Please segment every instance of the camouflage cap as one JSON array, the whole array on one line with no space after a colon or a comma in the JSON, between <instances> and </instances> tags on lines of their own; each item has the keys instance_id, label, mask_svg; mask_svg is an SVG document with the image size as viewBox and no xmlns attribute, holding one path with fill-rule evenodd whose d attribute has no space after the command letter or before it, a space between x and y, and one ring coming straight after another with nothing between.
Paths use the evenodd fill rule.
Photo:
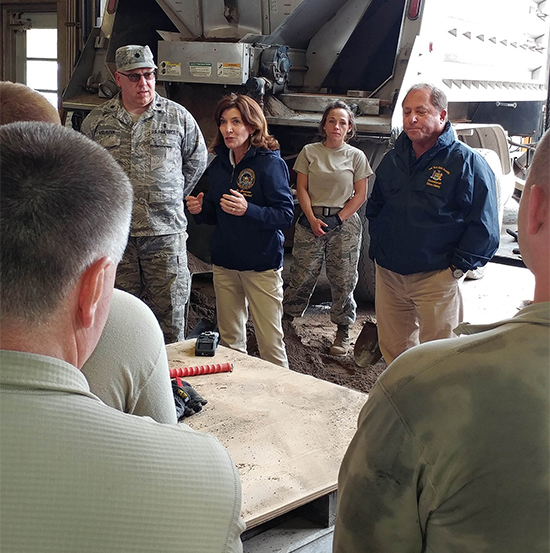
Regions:
<instances>
[{"instance_id":1,"label":"camouflage cap","mask_svg":"<svg viewBox=\"0 0 550 553\"><path fill-rule=\"evenodd\" d=\"M133 45L127 45L117 49L115 57L117 71L129 71L140 68L157 68L154 62L152 53L149 46Z\"/></svg>"}]
</instances>

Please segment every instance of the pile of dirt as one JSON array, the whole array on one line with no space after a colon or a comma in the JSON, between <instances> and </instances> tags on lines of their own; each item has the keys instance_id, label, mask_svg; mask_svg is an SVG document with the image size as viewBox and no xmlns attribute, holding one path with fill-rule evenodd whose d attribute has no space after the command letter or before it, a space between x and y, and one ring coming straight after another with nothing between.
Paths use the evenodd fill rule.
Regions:
<instances>
[{"instance_id":1,"label":"pile of dirt","mask_svg":"<svg viewBox=\"0 0 550 553\"><path fill-rule=\"evenodd\" d=\"M331 303L319 300L326 299L326 291L321 290L312 297L312 304L302 317L291 322L284 321L283 326L285 343L290 369L300 373L306 374L365 393L369 392L386 365L383 359L374 365L361 368L355 364L353 356L353 346L365 320L373 320L374 312L372 305L358 305L357 320L350 330L351 345L347 356L333 356L328 353L336 331L336 326L330 322L329 310ZM192 288L187 321L187 334L200 324L206 331L215 320L215 298L211 280L206 276L197 279L195 275ZM247 326L247 347L249 355L260 356L254 334L252 322L250 320Z\"/></svg>"},{"instance_id":2,"label":"pile of dirt","mask_svg":"<svg viewBox=\"0 0 550 553\"><path fill-rule=\"evenodd\" d=\"M302 318L291 322L284 321L283 326L287 353L290 368L295 371L313 376L336 384L367 393L372 388L381 372L387 367L383 359L374 365L363 368L357 366L353 357L353 348L355 340L361 329L366 316L361 315L351 330L351 343L348 354L344 356L333 356L328 354L337 328L329 320L328 314L316 315L316 307L307 310Z\"/></svg>"},{"instance_id":3,"label":"pile of dirt","mask_svg":"<svg viewBox=\"0 0 550 553\"><path fill-rule=\"evenodd\" d=\"M190 297L188 311L186 315L186 338L194 329L210 330L214 327L216 319L215 297L213 291L213 286L206 281L201 285L192 287Z\"/></svg>"}]
</instances>

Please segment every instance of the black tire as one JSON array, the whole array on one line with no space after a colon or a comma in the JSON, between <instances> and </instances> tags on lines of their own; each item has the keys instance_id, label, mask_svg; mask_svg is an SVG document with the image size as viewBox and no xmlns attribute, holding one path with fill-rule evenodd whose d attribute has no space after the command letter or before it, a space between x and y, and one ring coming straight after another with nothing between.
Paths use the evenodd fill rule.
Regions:
<instances>
[{"instance_id":1,"label":"black tire","mask_svg":"<svg viewBox=\"0 0 550 553\"><path fill-rule=\"evenodd\" d=\"M367 302L374 302L375 292L375 263L369 258L368 254L370 243L370 236L368 230L368 221L365 216L363 208L360 213L363 223L363 230L361 247L361 251L358 264L358 271L359 277L355 292L355 299Z\"/></svg>"},{"instance_id":2,"label":"black tire","mask_svg":"<svg viewBox=\"0 0 550 553\"><path fill-rule=\"evenodd\" d=\"M487 162L495 176L496 196L497 200L498 212L499 228L502 229L504 210L504 206L508 198L503 197L503 178L501 163L496 152L490 149L478 148L474 148L476 152L480 154Z\"/></svg>"},{"instance_id":3,"label":"black tire","mask_svg":"<svg viewBox=\"0 0 550 553\"><path fill-rule=\"evenodd\" d=\"M365 203L358 212L363 224L363 230L360 255L358 265L358 281L354 295L357 300L365 302L374 303L375 293L375 265L368 255L370 244L370 237L368 229L368 221L365 214L366 208ZM386 152L390 146L389 140L376 140L370 141L366 140L358 145L366 154L372 169L375 171ZM368 187L367 196L370 195L374 186L375 175L368 180Z\"/></svg>"}]
</instances>

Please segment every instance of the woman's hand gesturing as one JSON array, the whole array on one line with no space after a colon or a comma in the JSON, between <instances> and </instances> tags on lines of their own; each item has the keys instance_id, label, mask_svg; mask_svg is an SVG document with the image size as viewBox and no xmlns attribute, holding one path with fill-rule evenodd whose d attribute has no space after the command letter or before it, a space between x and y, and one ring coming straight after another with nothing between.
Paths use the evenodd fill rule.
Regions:
<instances>
[{"instance_id":1,"label":"woman's hand gesturing","mask_svg":"<svg viewBox=\"0 0 550 553\"><path fill-rule=\"evenodd\" d=\"M187 208L192 215L197 215L202 211L202 207L204 195L203 191L196 196L186 196L185 200L187 205Z\"/></svg>"},{"instance_id":2,"label":"woman's hand gesturing","mask_svg":"<svg viewBox=\"0 0 550 553\"><path fill-rule=\"evenodd\" d=\"M230 194L224 194L221 199L220 202L221 209L225 212L232 215L239 216L244 215L248 207L248 203L242 194L235 190L230 189Z\"/></svg>"}]
</instances>

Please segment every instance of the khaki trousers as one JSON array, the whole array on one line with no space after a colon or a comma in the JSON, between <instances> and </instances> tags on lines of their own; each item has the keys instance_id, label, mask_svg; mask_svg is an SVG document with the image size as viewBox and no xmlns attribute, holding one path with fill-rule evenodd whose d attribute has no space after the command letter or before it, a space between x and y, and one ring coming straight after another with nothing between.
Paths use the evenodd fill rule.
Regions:
<instances>
[{"instance_id":1,"label":"khaki trousers","mask_svg":"<svg viewBox=\"0 0 550 553\"><path fill-rule=\"evenodd\" d=\"M380 351L388 364L406 350L416 345L432 340L455 337L453 330L463 319L463 302L460 288L461 282L453 277L450 269L404 275L393 272L376 264L376 282L375 303Z\"/></svg>"},{"instance_id":2,"label":"khaki trousers","mask_svg":"<svg viewBox=\"0 0 550 553\"><path fill-rule=\"evenodd\" d=\"M283 338L282 317L283 280L280 269L260 272L232 270L213 265L214 286L216 298L217 318L221 341L230 348L246 353L246 323L248 319L248 308L250 308L261 358L288 369L288 361Z\"/></svg>"}]
</instances>

